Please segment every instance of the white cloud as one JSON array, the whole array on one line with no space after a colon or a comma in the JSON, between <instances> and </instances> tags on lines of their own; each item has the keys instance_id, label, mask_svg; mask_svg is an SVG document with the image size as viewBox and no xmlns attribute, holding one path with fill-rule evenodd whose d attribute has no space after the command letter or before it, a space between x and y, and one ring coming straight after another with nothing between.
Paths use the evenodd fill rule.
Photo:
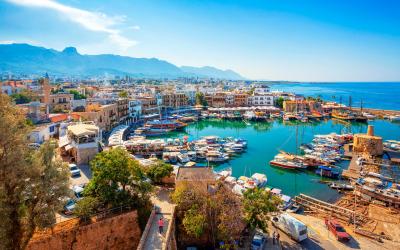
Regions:
<instances>
[{"instance_id":1,"label":"white cloud","mask_svg":"<svg viewBox=\"0 0 400 250\"><path fill-rule=\"evenodd\" d=\"M136 25L128 27L129 29L134 30L140 30L141 29L140 26Z\"/></svg>"},{"instance_id":2,"label":"white cloud","mask_svg":"<svg viewBox=\"0 0 400 250\"><path fill-rule=\"evenodd\" d=\"M123 51L137 44L137 42L122 35L120 30L115 26L122 24L126 21L126 16L109 16L101 12L94 12L81 9L64 5L53 0L6 0L9 2L18 5L27 7L31 7L44 8L50 9L60 13L66 18L72 22L76 23L88 30L96 32L102 32L107 34L108 38L111 42L119 47Z\"/></svg>"}]
</instances>

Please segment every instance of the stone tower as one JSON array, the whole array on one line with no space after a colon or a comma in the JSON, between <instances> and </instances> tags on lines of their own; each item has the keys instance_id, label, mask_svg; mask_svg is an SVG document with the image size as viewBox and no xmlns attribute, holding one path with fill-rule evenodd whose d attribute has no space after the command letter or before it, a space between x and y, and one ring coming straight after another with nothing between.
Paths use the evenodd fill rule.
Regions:
<instances>
[{"instance_id":1,"label":"stone tower","mask_svg":"<svg viewBox=\"0 0 400 250\"><path fill-rule=\"evenodd\" d=\"M382 137L376 136L374 134L374 126L370 125L369 124L368 129L366 134L355 134L354 136L353 151L359 153L361 153L368 156L379 156L383 154L383 148Z\"/></svg>"},{"instance_id":2,"label":"stone tower","mask_svg":"<svg viewBox=\"0 0 400 250\"><path fill-rule=\"evenodd\" d=\"M41 96L41 102L47 104L51 103L50 102L50 95L51 87L49 83L49 78L47 72L45 76L45 77L40 79L39 81L41 86L42 91Z\"/></svg>"}]
</instances>

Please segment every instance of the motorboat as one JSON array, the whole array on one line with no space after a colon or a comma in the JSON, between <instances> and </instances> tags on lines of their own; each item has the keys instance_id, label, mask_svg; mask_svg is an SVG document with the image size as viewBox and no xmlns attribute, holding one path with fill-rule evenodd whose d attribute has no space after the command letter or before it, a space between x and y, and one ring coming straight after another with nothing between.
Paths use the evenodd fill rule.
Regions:
<instances>
[{"instance_id":1,"label":"motorboat","mask_svg":"<svg viewBox=\"0 0 400 250\"><path fill-rule=\"evenodd\" d=\"M141 128L138 128L134 131L135 135L140 136L159 136L164 135L170 131L169 129L157 128L143 127L139 127Z\"/></svg>"},{"instance_id":2,"label":"motorboat","mask_svg":"<svg viewBox=\"0 0 400 250\"><path fill-rule=\"evenodd\" d=\"M326 166L319 166L317 170L315 172L316 174L321 176L322 177L326 177L336 179L340 176L340 171L339 173L338 169L333 168Z\"/></svg>"},{"instance_id":3,"label":"motorboat","mask_svg":"<svg viewBox=\"0 0 400 250\"><path fill-rule=\"evenodd\" d=\"M342 190L347 190L349 191L354 190L354 187L348 184L341 183L337 183L333 182L329 184L329 187L333 189Z\"/></svg>"},{"instance_id":4,"label":"motorboat","mask_svg":"<svg viewBox=\"0 0 400 250\"><path fill-rule=\"evenodd\" d=\"M183 153L178 153L177 156L178 161L183 164L188 163L190 160L187 154Z\"/></svg>"},{"instance_id":5,"label":"motorboat","mask_svg":"<svg viewBox=\"0 0 400 250\"><path fill-rule=\"evenodd\" d=\"M258 173L256 173L252 175L251 178L255 182L258 187L264 187L267 183L267 176L264 174Z\"/></svg>"},{"instance_id":6,"label":"motorboat","mask_svg":"<svg viewBox=\"0 0 400 250\"><path fill-rule=\"evenodd\" d=\"M306 169L307 167L307 165L303 164L304 163L298 161L290 160L283 156L277 155L274 159L269 162L270 165L282 168L289 169Z\"/></svg>"},{"instance_id":7,"label":"motorboat","mask_svg":"<svg viewBox=\"0 0 400 250\"><path fill-rule=\"evenodd\" d=\"M210 151L206 153L206 160L209 162L223 162L229 160L229 158L228 154L222 153L218 151Z\"/></svg>"}]
</instances>

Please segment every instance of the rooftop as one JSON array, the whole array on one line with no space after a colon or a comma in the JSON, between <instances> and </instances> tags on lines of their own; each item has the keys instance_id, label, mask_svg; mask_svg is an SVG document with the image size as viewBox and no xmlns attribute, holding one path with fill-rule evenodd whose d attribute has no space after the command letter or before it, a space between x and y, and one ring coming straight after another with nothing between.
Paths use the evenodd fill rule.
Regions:
<instances>
[{"instance_id":1,"label":"rooftop","mask_svg":"<svg viewBox=\"0 0 400 250\"><path fill-rule=\"evenodd\" d=\"M72 125L68 126L68 130L76 136L77 136L91 135L96 133L100 130L99 129L96 125L92 124L74 124L76 125Z\"/></svg>"},{"instance_id":2,"label":"rooftop","mask_svg":"<svg viewBox=\"0 0 400 250\"><path fill-rule=\"evenodd\" d=\"M192 181L211 180L215 180L215 178L214 174L211 169L204 167L180 167L177 174L176 180L179 181Z\"/></svg>"}]
</instances>

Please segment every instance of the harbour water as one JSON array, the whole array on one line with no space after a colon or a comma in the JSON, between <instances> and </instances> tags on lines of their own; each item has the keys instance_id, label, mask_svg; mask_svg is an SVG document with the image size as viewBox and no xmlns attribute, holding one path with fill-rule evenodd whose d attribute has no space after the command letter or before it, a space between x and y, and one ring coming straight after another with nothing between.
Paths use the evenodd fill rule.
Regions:
<instances>
[{"instance_id":1,"label":"harbour water","mask_svg":"<svg viewBox=\"0 0 400 250\"><path fill-rule=\"evenodd\" d=\"M270 166L268 162L281 150L293 153L296 153L296 145L300 146L301 143L310 143L315 134L342 133L352 132L353 133L365 133L367 128L367 123L352 123L351 125L333 120L305 123L284 123L280 120L276 120L271 122L252 122L248 126L242 121L229 121L213 119L214 120L203 120L189 125L184 132L174 132L169 134L168 137L173 138L179 137L181 138L185 135L189 136L189 140L196 140L203 136L212 135L216 135L222 137L226 137L230 136L243 138L248 140L248 149L242 154L221 165L215 166L216 170L231 167L233 171L233 176L238 177L243 175L250 176L256 172L267 174L268 180L268 185L282 189L283 193L291 196L302 193L328 201L337 198L337 192L331 189L325 184L320 183L321 177L316 175L313 171L300 171L286 170ZM400 140L400 123L392 123L385 120L377 120L367 122L375 126L375 133L386 139ZM343 168L347 168L348 161L344 161L340 164Z\"/></svg>"},{"instance_id":2,"label":"harbour water","mask_svg":"<svg viewBox=\"0 0 400 250\"><path fill-rule=\"evenodd\" d=\"M316 97L319 95L325 100L329 100L339 102L342 98L342 103L347 105L349 97L350 95L352 98L352 106L356 107L360 107L361 99L363 103L363 107L380 109L395 110L400 110L400 82L342 82L338 83L296 83L274 84L271 87L272 90L278 90L290 92L307 96L312 96Z\"/></svg>"}]
</instances>

